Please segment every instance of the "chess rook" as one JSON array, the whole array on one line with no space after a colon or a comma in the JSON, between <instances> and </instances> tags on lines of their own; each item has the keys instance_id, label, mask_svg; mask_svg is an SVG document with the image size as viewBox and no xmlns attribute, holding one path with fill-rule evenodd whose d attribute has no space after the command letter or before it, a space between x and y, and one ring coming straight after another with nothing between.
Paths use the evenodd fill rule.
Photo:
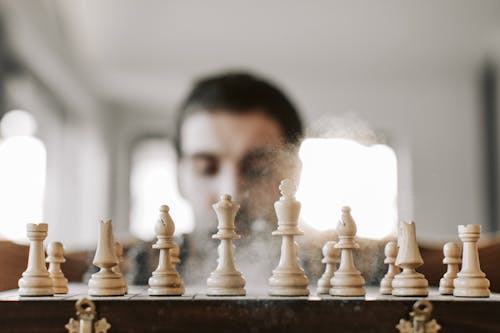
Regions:
<instances>
[{"instance_id":1,"label":"chess rook","mask_svg":"<svg viewBox=\"0 0 500 333\"><path fill-rule=\"evenodd\" d=\"M274 206L278 219L278 228L271 235L282 236L282 243L280 260L278 266L273 270L272 275L269 279L269 294L273 296L305 296L309 295L308 284L308 279L299 264L298 251L298 246L294 240L294 236L303 235L303 233L298 227L298 221L301 205L295 198L296 187L290 179L286 179L281 182L279 188L281 192L281 196L279 200L275 202Z\"/></svg>"},{"instance_id":2,"label":"chess rook","mask_svg":"<svg viewBox=\"0 0 500 333\"><path fill-rule=\"evenodd\" d=\"M453 283L454 288L453 295L459 297L490 297L490 291L489 289L490 283L485 274L481 271L477 243L480 237L481 226L478 224L471 224L467 225L459 225L458 227L459 237L463 243L462 260L462 265L461 269Z\"/></svg>"},{"instance_id":3,"label":"chess rook","mask_svg":"<svg viewBox=\"0 0 500 333\"><path fill-rule=\"evenodd\" d=\"M183 281L176 269L172 259L172 251L176 246L173 240L173 235L175 230L175 226L169 212L169 207L163 204L160 208L160 215L158 220L155 225L155 232L157 237L157 241L152 247L159 250L159 260L157 268L152 274L148 281L149 285L148 294L154 296L179 296L183 294L185 290Z\"/></svg>"},{"instance_id":4,"label":"chess rook","mask_svg":"<svg viewBox=\"0 0 500 333\"><path fill-rule=\"evenodd\" d=\"M402 272L396 275L392 282L392 295L397 296L428 296L428 282L423 274L416 272L415 269L423 264L423 260L419 251L418 244L416 238L416 227L414 222L400 222L398 230L398 242L399 248L396 260L396 265L402 268Z\"/></svg>"},{"instance_id":5,"label":"chess rook","mask_svg":"<svg viewBox=\"0 0 500 333\"><path fill-rule=\"evenodd\" d=\"M336 230L338 234L339 240L335 247L341 250L341 256L339 268L334 274L330 282L332 286L329 293L334 296L365 296L365 280L355 266L353 258L353 249L360 247L355 241L355 237L357 230L356 225L350 213L350 208L346 206L342 208L342 215L337 224Z\"/></svg>"},{"instance_id":6,"label":"chess rook","mask_svg":"<svg viewBox=\"0 0 500 333\"><path fill-rule=\"evenodd\" d=\"M128 294L128 286L125 278L121 272L120 267L120 263L124 262L123 253L123 247L120 242L116 241L115 244L115 253L118 260L118 264L112 268L115 273L119 273L122 277L123 286L126 294L127 292Z\"/></svg>"},{"instance_id":7,"label":"chess rook","mask_svg":"<svg viewBox=\"0 0 500 333\"><path fill-rule=\"evenodd\" d=\"M338 243L334 241L327 241L322 250L323 256L322 263L325 263L325 270L323 274L317 283L317 294L329 294L329 290L331 289L331 285L330 281L334 275L334 271L336 270L336 266L340 261L340 250L334 246Z\"/></svg>"},{"instance_id":8,"label":"chess rook","mask_svg":"<svg viewBox=\"0 0 500 333\"><path fill-rule=\"evenodd\" d=\"M233 240L240 239L240 235L235 233L235 217L241 205L233 202L231 196L227 194L220 197L220 201L212 206L217 215L218 221L218 232L211 237L220 241L218 248L218 265L215 271L212 272L207 280L207 284L208 288L207 295L212 296L232 296L245 295L245 280L240 272L236 270L234 259L234 249Z\"/></svg>"},{"instance_id":9,"label":"chess rook","mask_svg":"<svg viewBox=\"0 0 500 333\"><path fill-rule=\"evenodd\" d=\"M36 224L29 223L31 224L27 224L27 236L30 242L28 262L27 268L18 282L20 296L50 296L54 294L53 282L47 269L45 263L45 254L43 246L43 242L48 234L48 224L44 223Z\"/></svg>"},{"instance_id":10,"label":"chess rook","mask_svg":"<svg viewBox=\"0 0 500 333\"><path fill-rule=\"evenodd\" d=\"M117 296L124 295L125 291L123 283L123 277L121 273L116 273L112 268L119 264L115 251L115 244L112 229L112 220L100 221L98 231L98 242L93 264L99 267L100 271L92 275L88 283L89 287L88 293L92 296Z\"/></svg>"},{"instance_id":11,"label":"chess rook","mask_svg":"<svg viewBox=\"0 0 500 333\"><path fill-rule=\"evenodd\" d=\"M457 276L459 269L459 265L461 262L460 254L461 255L459 246L453 242L449 242L444 245L443 250L444 258L442 263L447 265L447 271L440 280L439 287L439 293L443 295L453 295L453 281Z\"/></svg>"},{"instance_id":12,"label":"chess rook","mask_svg":"<svg viewBox=\"0 0 500 333\"><path fill-rule=\"evenodd\" d=\"M45 261L50 264L48 270L51 278L53 282L54 292L56 294L64 294L68 293L68 281L65 277L61 269L61 264L65 262L63 244L59 242L51 242L47 248L47 257Z\"/></svg>"},{"instance_id":13,"label":"chess rook","mask_svg":"<svg viewBox=\"0 0 500 333\"><path fill-rule=\"evenodd\" d=\"M400 273L400 268L395 265L396 258L398 252L397 243L393 241L386 243L384 251L385 256L384 263L388 265L388 270L387 272L381 281L380 286L380 293L384 295L392 295L392 283L394 276Z\"/></svg>"}]
</instances>

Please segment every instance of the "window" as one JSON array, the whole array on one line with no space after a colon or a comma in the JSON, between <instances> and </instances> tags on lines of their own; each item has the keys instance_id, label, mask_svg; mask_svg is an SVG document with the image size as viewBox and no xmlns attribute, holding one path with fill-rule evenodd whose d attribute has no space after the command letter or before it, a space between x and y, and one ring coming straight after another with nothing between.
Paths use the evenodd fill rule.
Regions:
<instances>
[{"instance_id":1,"label":"window","mask_svg":"<svg viewBox=\"0 0 500 333\"><path fill-rule=\"evenodd\" d=\"M0 211L0 234L5 237L17 241L25 241L27 223L41 223L43 216L43 209L44 191L46 176L46 150L44 145L40 140L33 136L36 130L36 122L32 115L25 111L15 110L5 114L0 123L0 201L2 205Z\"/></svg>"},{"instance_id":2,"label":"window","mask_svg":"<svg viewBox=\"0 0 500 333\"><path fill-rule=\"evenodd\" d=\"M357 224L358 236L370 238L381 238L386 236L394 230L397 220L397 162L395 153L391 148L385 145L379 145L365 146L351 140L334 138L324 139L315 138L304 140L299 152L303 167L297 197L302 203L301 217L306 223L319 230L334 229L340 216L341 206L351 206L352 214Z\"/></svg>"},{"instance_id":3,"label":"window","mask_svg":"<svg viewBox=\"0 0 500 333\"><path fill-rule=\"evenodd\" d=\"M188 233L192 231L194 224L194 218L190 206L179 194L176 182L176 156L172 144L166 139L144 139L135 148L132 155L132 164L130 184L131 202L131 230L132 234L144 240L150 240L155 238L154 225L158 218L160 205L167 204L170 208L170 213L176 226L176 234Z\"/></svg>"}]
</instances>

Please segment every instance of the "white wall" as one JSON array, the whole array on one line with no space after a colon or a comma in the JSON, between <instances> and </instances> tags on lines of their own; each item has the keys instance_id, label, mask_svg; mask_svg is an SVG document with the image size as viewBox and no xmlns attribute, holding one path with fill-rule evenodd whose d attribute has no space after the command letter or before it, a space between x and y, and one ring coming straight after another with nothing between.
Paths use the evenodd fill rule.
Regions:
<instances>
[{"instance_id":1,"label":"white wall","mask_svg":"<svg viewBox=\"0 0 500 333\"><path fill-rule=\"evenodd\" d=\"M14 45L23 59L63 101L65 111L73 115L60 123L66 129L47 134L57 141L59 136L65 140L59 154L77 154L78 159L60 160L66 171L57 185L65 207L51 208L48 216L57 221L60 237L67 237L73 225L78 225L78 232L94 237L87 229L99 218L113 217L121 234L125 235L128 216L128 181L130 144L138 137L164 131L172 135L174 110L193 77L226 68L247 68L272 78L287 90L303 111L307 126L315 126L317 119L353 115L387 137L387 142L395 148L400 164L400 219L416 219L420 239L456 239L456 224L485 222L480 107L478 99L479 73L483 60L490 55L500 63L500 1L438 1L431 5L418 1L402 3L398 1L365 2L361 1L270 1L257 7L253 2L220 0L214 2L121 0L117 1L82 0L78 1L41 1L36 3L4 1L1 6L13 35ZM73 192L66 189L76 185Z\"/></svg>"}]
</instances>

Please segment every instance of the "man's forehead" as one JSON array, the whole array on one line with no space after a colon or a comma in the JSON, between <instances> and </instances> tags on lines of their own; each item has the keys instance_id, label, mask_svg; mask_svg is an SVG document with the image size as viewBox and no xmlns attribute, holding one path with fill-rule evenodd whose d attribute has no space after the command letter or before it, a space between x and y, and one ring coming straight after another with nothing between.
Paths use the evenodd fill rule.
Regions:
<instances>
[{"instance_id":1,"label":"man's forehead","mask_svg":"<svg viewBox=\"0 0 500 333\"><path fill-rule=\"evenodd\" d=\"M240 158L251 153L266 152L283 143L283 136L282 131L278 123L258 110L254 112L238 113L233 113L225 111L201 111L193 114L186 118L181 129L181 149L184 156L189 156L203 154L225 155L237 158Z\"/></svg>"}]
</instances>

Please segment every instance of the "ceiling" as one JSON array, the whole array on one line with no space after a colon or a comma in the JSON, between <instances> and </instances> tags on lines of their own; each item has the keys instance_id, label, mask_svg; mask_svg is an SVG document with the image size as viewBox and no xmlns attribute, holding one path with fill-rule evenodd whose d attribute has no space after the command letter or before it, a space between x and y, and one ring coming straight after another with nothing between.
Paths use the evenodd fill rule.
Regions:
<instances>
[{"instance_id":1,"label":"ceiling","mask_svg":"<svg viewBox=\"0 0 500 333\"><path fill-rule=\"evenodd\" d=\"M88 85L93 92L108 100L159 108L177 102L192 78L208 72L228 68L245 68L255 70L286 82L300 82L304 85L316 85L332 81L343 83L376 80L402 80L423 76L454 75L461 72L475 70L484 59L500 55L500 1L456 1L452 0L428 2L416 1L234 1L228 0L206 1L112 0L44 1L44 10L51 15L39 18L39 24L56 21L54 32L58 35L57 41L75 66L77 75ZM25 14L30 7L36 12L36 5L24 3Z\"/></svg>"}]
</instances>

